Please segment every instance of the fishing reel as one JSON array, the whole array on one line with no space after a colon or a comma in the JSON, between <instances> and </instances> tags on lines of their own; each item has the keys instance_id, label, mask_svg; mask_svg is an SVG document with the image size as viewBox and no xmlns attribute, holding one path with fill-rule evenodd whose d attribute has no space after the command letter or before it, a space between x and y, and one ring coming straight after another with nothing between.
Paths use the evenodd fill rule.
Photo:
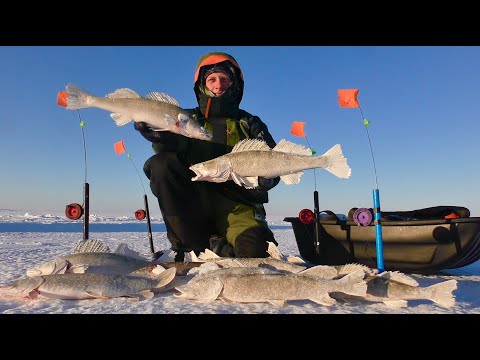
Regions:
<instances>
[{"instance_id":1,"label":"fishing reel","mask_svg":"<svg viewBox=\"0 0 480 360\"><path fill-rule=\"evenodd\" d=\"M373 219L373 209L371 208L357 208L353 213L353 221L359 226L368 226L372 223Z\"/></svg>"},{"instance_id":2,"label":"fishing reel","mask_svg":"<svg viewBox=\"0 0 480 360\"><path fill-rule=\"evenodd\" d=\"M146 215L146 211L142 209L140 209L135 211L135 217L137 220L141 220L145 219Z\"/></svg>"},{"instance_id":3,"label":"fishing reel","mask_svg":"<svg viewBox=\"0 0 480 360\"><path fill-rule=\"evenodd\" d=\"M72 203L67 205L66 204L65 214L68 219L72 220L76 220L80 219L83 215L84 214L84 210L82 206L80 204L76 203Z\"/></svg>"},{"instance_id":4,"label":"fishing reel","mask_svg":"<svg viewBox=\"0 0 480 360\"><path fill-rule=\"evenodd\" d=\"M315 216L313 211L312 211L309 209L304 209L300 211L299 216L298 216L300 221L304 224L309 224L314 221Z\"/></svg>"}]
</instances>

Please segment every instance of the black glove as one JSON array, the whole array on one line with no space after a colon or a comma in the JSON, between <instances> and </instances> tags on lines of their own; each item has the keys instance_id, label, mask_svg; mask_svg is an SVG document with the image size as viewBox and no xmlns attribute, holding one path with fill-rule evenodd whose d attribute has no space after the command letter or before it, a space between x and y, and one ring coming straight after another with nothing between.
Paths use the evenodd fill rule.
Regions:
<instances>
[{"instance_id":1,"label":"black glove","mask_svg":"<svg viewBox=\"0 0 480 360\"><path fill-rule=\"evenodd\" d=\"M166 144L169 140L170 139L172 134L168 131L155 131L149 128L147 123L143 122L134 122L134 126L135 130L139 131L144 138L149 141L153 143Z\"/></svg>"},{"instance_id":2,"label":"black glove","mask_svg":"<svg viewBox=\"0 0 480 360\"><path fill-rule=\"evenodd\" d=\"M278 183L280 179L279 177L274 178L270 178L258 177L258 186L256 189L260 190L264 190L267 191L271 189L278 184Z\"/></svg>"},{"instance_id":3,"label":"black glove","mask_svg":"<svg viewBox=\"0 0 480 360\"><path fill-rule=\"evenodd\" d=\"M266 132L267 128L265 124L261 121L259 120L257 121L252 123L250 127L250 131L252 138L263 140L264 133Z\"/></svg>"}]
</instances>

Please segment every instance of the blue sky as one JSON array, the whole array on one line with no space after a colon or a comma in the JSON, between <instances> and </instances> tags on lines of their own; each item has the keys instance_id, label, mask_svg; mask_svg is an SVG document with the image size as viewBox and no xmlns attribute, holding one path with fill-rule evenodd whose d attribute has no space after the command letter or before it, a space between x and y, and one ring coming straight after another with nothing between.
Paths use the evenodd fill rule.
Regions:
<instances>
[{"instance_id":1,"label":"blue sky","mask_svg":"<svg viewBox=\"0 0 480 360\"><path fill-rule=\"evenodd\" d=\"M340 179L321 169L306 171L298 185L280 184L270 192L270 202L265 206L269 215L296 216L302 208L313 208L313 190L318 190L320 208L346 214L351 207L372 207L372 191L376 186L368 139L359 109L338 108L337 89L360 89L358 99L364 115L370 122L368 129L375 159L382 211L410 210L439 205L465 206L476 216L480 216L479 187L480 122L478 92L480 81L480 47L435 46L207 46L92 46L54 47L2 46L0 50L0 126L0 148L2 159L0 209L8 209L62 213L69 202L82 203L85 170L82 133L77 112L56 106L56 96L69 83L73 83L101 97L118 88L128 87L143 95L153 91L165 92L177 99L182 107L191 108L197 106L193 88L193 77L196 64L202 54L212 51L226 51L236 58L244 73L245 91L241 107L264 120L277 142L282 138L307 146L306 139L289 134L293 121L304 121L308 141L319 156L339 142L352 170L350 179ZM142 171L143 162L152 154L150 145L133 127L133 123L118 128L105 110L83 108L79 113L86 124L84 129L87 147L87 181L90 186L90 213L102 215L133 215L134 211L143 207L143 188L133 163L139 171L147 194L152 215L159 216L158 204ZM116 155L112 145L122 139L133 162L124 155Z\"/></svg>"}]
</instances>

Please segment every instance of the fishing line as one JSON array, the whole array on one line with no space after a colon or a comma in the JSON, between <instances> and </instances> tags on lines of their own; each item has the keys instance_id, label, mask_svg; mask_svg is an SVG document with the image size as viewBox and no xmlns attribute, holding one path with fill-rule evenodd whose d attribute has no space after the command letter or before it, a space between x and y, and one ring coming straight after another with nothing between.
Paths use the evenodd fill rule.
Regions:
<instances>
[{"instance_id":1,"label":"fishing line","mask_svg":"<svg viewBox=\"0 0 480 360\"><path fill-rule=\"evenodd\" d=\"M146 191L142 180L139 172L136 166L131 158L133 156L129 153L127 153L127 157L130 161L134 167L139 179L144 192L145 195L146 193Z\"/></svg>"},{"instance_id":2,"label":"fishing line","mask_svg":"<svg viewBox=\"0 0 480 360\"><path fill-rule=\"evenodd\" d=\"M316 170L317 169L313 168L314 178L314 188L315 192L317 190L316 175ZM312 148L310 144L306 135L304 136L307 143L312 153L312 156L316 153Z\"/></svg>"},{"instance_id":3,"label":"fishing line","mask_svg":"<svg viewBox=\"0 0 480 360\"><path fill-rule=\"evenodd\" d=\"M371 154L373 165L374 172L375 184L376 189L378 189L378 185L377 174L374 156L373 152L372 145L370 137L368 130L369 121L365 118L362 110L359 104L359 109L360 111L367 136L369 144Z\"/></svg>"},{"instance_id":4,"label":"fishing line","mask_svg":"<svg viewBox=\"0 0 480 360\"><path fill-rule=\"evenodd\" d=\"M88 182L87 181L87 154L85 137L84 126L85 128L85 123L82 119L80 113L81 112L77 109L78 116L80 121L80 126L82 131L82 135L84 152L84 183Z\"/></svg>"}]
</instances>

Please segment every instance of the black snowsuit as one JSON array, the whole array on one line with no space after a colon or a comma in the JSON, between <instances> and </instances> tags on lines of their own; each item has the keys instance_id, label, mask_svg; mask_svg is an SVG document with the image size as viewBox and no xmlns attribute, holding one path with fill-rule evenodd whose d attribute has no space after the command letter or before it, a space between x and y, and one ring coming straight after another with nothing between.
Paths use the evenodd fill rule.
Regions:
<instances>
[{"instance_id":1,"label":"black snowsuit","mask_svg":"<svg viewBox=\"0 0 480 360\"><path fill-rule=\"evenodd\" d=\"M243 257L267 257L267 242L277 243L265 219L266 214L263 204L268 202L268 190L278 184L280 178L271 179L269 188L244 189L231 181L218 183L190 180L196 175L188 168L194 164L209 160L229 152L238 141L248 138L260 138L273 148L276 144L266 126L259 118L238 108L243 94L243 82L240 69L228 62L234 76L233 83L226 92L219 97L208 96L202 83L204 72L213 65L200 67L194 89L200 106L191 110L203 126L214 134L210 141L198 140L174 134L168 134L168 142L152 144L155 154L145 162L144 171L149 179L152 192L157 198L167 230L167 236L172 245L172 249L178 253L193 251L199 252L210 247L211 236L223 237L233 248L235 253L230 252L230 256Z\"/></svg>"}]
</instances>

